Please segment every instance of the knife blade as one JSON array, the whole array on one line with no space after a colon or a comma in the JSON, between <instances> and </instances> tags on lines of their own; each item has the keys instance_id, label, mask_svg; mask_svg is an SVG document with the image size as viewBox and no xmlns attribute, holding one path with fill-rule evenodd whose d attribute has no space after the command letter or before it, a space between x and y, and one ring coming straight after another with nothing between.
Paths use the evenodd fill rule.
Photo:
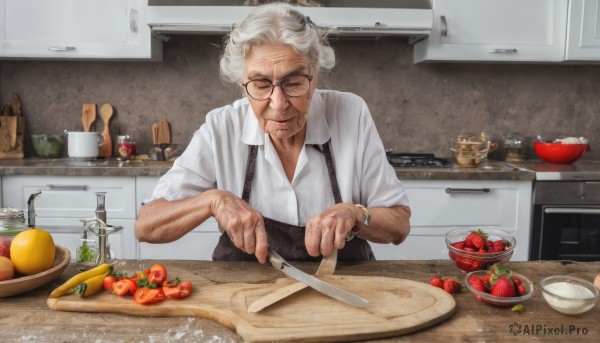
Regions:
<instances>
[{"instance_id":1,"label":"knife blade","mask_svg":"<svg viewBox=\"0 0 600 343\"><path fill-rule=\"evenodd\" d=\"M340 301L353 306L362 307L366 306L370 303L365 299L357 295L327 283L292 266L273 250L269 249L268 256L270 263L277 269L281 271L290 277L305 284L321 293Z\"/></svg>"}]
</instances>

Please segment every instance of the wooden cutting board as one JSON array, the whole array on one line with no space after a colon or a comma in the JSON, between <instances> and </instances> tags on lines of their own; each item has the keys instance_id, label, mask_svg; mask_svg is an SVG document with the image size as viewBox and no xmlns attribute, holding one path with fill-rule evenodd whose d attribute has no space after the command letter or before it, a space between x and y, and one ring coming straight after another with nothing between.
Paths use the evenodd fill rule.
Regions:
<instances>
[{"instance_id":1,"label":"wooden cutting board","mask_svg":"<svg viewBox=\"0 0 600 343\"><path fill-rule=\"evenodd\" d=\"M131 296L121 297L105 292L84 299L71 295L47 300L48 307L53 310L80 312L102 312L157 317L180 316L194 316L213 320L235 331L247 342L293 341L298 342L334 342L371 339L397 336L421 330L449 318L454 312L456 304L453 297L441 289L423 283L410 280L384 277L329 275L318 278L363 297L369 301L369 306L359 308L348 305L321 294L309 288L285 299L257 313L248 313L248 306L257 299L282 286L294 282L289 279L280 279L271 284L254 284L236 283L218 284L194 288L191 297L180 299L168 299L152 305L140 305L135 303Z\"/></svg>"}]
</instances>

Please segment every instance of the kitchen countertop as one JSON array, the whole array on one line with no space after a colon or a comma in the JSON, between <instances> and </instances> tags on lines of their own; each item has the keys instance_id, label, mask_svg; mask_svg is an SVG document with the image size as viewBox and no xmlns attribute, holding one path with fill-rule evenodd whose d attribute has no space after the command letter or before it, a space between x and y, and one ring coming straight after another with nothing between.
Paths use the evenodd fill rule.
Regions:
<instances>
[{"instance_id":1,"label":"kitchen countertop","mask_svg":"<svg viewBox=\"0 0 600 343\"><path fill-rule=\"evenodd\" d=\"M224 326L206 319L191 317L156 318L104 313L87 313L52 311L46 306L46 298L52 290L77 272L74 265L70 265L58 279L45 286L26 294L0 299L0 322L3 328L2 342L200 342L243 342L242 338ZM475 341L479 342L526 341L536 340L549 342L580 341L592 342L600 340L600 328L597 321L600 316L600 305L582 316L571 316L560 314L549 307L543 299L538 284L543 277L557 274L572 275L591 280L600 270L600 262L586 262L562 263L558 261L510 262L511 269L528 277L535 283L533 297L524 303L526 310L520 313L511 312L510 308L502 308L477 302L468 291L455 295L456 311L449 319L432 327L400 337L378 340L378 342L396 342L400 340L431 342ZM281 277L281 273L269 266L250 262L160 261L168 269L185 278L184 272L202 277L206 285L237 282L254 283L270 283ZM426 283L433 274L458 278L461 282L464 275L449 261L426 261L378 261L354 263L339 262L336 271L337 275L383 276L412 280ZM144 269L155 261L119 260L114 264L117 270L129 272ZM305 262L293 264L306 272L313 273L319 264ZM202 284L195 283L194 292L202 292ZM559 330L563 335L557 335L554 330Z\"/></svg>"},{"instance_id":2,"label":"kitchen countertop","mask_svg":"<svg viewBox=\"0 0 600 343\"><path fill-rule=\"evenodd\" d=\"M156 161L136 161L122 162L112 158L104 160L84 161L72 161L67 158L61 159L50 159L28 158L26 159L0 160L0 175L56 175L79 176L160 176L166 173L172 166L172 162ZM500 161L489 160L474 168L462 168L455 164L452 168L395 168L399 180L511 180L530 181L535 179L535 173L524 167L519 167Z\"/></svg>"}]
</instances>

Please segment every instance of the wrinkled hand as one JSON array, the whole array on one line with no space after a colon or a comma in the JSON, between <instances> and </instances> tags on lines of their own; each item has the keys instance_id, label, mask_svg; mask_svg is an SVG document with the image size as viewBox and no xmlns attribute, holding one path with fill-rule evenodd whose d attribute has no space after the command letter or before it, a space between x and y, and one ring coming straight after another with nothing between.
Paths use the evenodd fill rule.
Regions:
<instances>
[{"instance_id":1,"label":"wrinkled hand","mask_svg":"<svg viewBox=\"0 0 600 343\"><path fill-rule=\"evenodd\" d=\"M249 254L255 254L260 263L266 263L266 258L268 245L267 240L267 236L262 215L249 205L249 204L230 192L220 191L218 196L213 202L211 207L213 215L216 220L229 236L233 244L241 250Z\"/></svg>"},{"instance_id":2,"label":"wrinkled hand","mask_svg":"<svg viewBox=\"0 0 600 343\"><path fill-rule=\"evenodd\" d=\"M336 204L318 215L310 219L306 225L305 242L308 254L312 256L317 256L320 254L327 256L331 255L334 249L341 249L345 246L346 236L356 224L355 205L351 204Z\"/></svg>"}]
</instances>

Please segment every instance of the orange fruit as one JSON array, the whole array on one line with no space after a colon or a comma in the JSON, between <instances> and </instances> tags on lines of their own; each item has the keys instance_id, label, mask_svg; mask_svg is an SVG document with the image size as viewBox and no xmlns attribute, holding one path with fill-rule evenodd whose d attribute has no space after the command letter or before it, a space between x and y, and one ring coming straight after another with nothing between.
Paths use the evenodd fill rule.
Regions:
<instances>
[{"instance_id":1,"label":"orange fruit","mask_svg":"<svg viewBox=\"0 0 600 343\"><path fill-rule=\"evenodd\" d=\"M31 228L23 231L14 236L10 249L11 256L11 260L17 273L28 275L36 274L50 269L54 265L55 249L55 245L52 237L47 231L35 228Z\"/></svg>"}]
</instances>

